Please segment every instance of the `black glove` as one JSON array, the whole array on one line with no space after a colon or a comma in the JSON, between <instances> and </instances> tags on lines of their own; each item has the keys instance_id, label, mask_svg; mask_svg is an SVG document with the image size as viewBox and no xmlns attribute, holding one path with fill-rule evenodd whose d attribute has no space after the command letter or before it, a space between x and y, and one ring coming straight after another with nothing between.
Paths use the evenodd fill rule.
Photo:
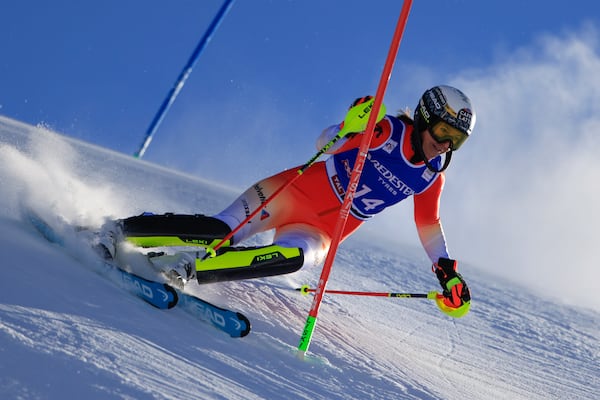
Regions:
<instances>
[{"instance_id":1,"label":"black glove","mask_svg":"<svg viewBox=\"0 0 600 400\"><path fill-rule=\"evenodd\" d=\"M471 298L469 289L465 281L457 271L457 262L451 259L440 257L438 261L432 268L438 279L443 290L443 305L438 302L441 310L450 315L458 317L462 316L468 312Z\"/></svg>"}]
</instances>

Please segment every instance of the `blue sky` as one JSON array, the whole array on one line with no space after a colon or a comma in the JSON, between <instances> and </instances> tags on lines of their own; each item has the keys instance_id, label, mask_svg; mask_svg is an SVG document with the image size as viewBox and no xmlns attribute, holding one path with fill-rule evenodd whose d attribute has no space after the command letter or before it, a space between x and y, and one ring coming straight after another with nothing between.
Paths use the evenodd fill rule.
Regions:
<instances>
[{"instance_id":1,"label":"blue sky","mask_svg":"<svg viewBox=\"0 0 600 400\"><path fill-rule=\"evenodd\" d=\"M600 279L594 270L596 226L600 223L600 214L595 210L600 172L593 149L600 124L600 11L598 3L579 0L554 5L540 1L415 1L384 101L390 110L414 106L423 90L441 82L458 86L473 98L479 121L472 139L455 156L449 172L442 211L446 231L454 256L509 274L521 274L547 289L538 267L560 274L567 264L570 269L564 280L575 279L574 290L583 292ZM143 159L241 188L265 176L308 161L315 152L314 141L321 129L342 119L349 103L356 97L375 92L401 5L400 1L237 1L205 50ZM218 1L118 1L88 2L23 0L3 7L0 17L0 114L32 124L41 124L61 133L130 154L136 152L155 114L222 2ZM415 240L411 223L409 206L397 208L378 226L392 238Z\"/></svg>"},{"instance_id":2,"label":"blue sky","mask_svg":"<svg viewBox=\"0 0 600 400\"><path fill-rule=\"evenodd\" d=\"M186 86L157 133L157 141L150 148L145 158L186 170L190 165L178 161L175 153L157 148L176 142L187 148L197 142L193 152L184 152L183 156L206 159L206 168L216 175L211 164L223 160L206 156L206 142L214 155L229 148L235 152L250 145L273 151L291 142L292 153L309 157L313 146L298 148L307 137L309 143L321 127L342 118L346 106L355 96L374 92L401 5L400 1L378 1L368 6L362 1L237 1L200 58ZM0 18L0 43L3 55L0 65L0 113L33 124L41 123L66 134L131 154L137 149L153 117L222 2L218 1L59 1L52 2L24 0L4 6ZM386 100L391 106L412 107L422 89L469 71L494 65L540 36L579 30L584 22L596 23L599 5L574 0L564 7L549 7L547 2L414 1ZM270 143L263 143L253 134L263 129L280 137ZM193 127L177 126L194 113ZM271 114L275 117L271 123L262 120Z\"/></svg>"}]
</instances>

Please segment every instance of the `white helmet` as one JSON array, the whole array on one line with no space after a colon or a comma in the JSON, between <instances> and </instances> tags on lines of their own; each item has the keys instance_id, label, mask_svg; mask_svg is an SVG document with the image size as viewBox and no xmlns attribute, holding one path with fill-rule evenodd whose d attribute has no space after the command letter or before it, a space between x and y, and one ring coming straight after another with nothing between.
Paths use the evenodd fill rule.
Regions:
<instances>
[{"instance_id":1,"label":"white helmet","mask_svg":"<svg viewBox=\"0 0 600 400\"><path fill-rule=\"evenodd\" d=\"M476 116L470 100L462 91L450 86L440 85L427 90L422 96L414 114L415 128L419 133L426 129L434 133L436 125L443 123L447 124L448 130L445 130L446 136L438 136L437 139L442 141L447 140L451 140L451 149L456 150L461 146L472 133L476 120Z\"/></svg>"}]
</instances>

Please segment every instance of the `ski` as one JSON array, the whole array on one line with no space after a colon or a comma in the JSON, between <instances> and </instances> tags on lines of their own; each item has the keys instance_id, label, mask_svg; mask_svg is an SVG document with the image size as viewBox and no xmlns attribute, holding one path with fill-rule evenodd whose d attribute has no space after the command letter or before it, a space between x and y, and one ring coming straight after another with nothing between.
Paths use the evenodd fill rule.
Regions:
<instances>
[{"instance_id":1,"label":"ski","mask_svg":"<svg viewBox=\"0 0 600 400\"><path fill-rule=\"evenodd\" d=\"M251 329L251 324L247 317L241 313L217 306L207 301L196 296L178 291L179 299L178 307L183 308L186 312L199 319L210 324L216 328L228 334L232 337L243 337L249 334Z\"/></svg>"},{"instance_id":2,"label":"ski","mask_svg":"<svg viewBox=\"0 0 600 400\"><path fill-rule=\"evenodd\" d=\"M241 313L218 306L196 296L185 292L180 288L170 284L147 279L136 274L128 271L116 261L98 260L101 273L118 286L133 294L158 309L171 309L176 306L180 307L189 314L202 321L209 324L233 337L243 337L249 334L251 327L250 321ZM54 228L33 210L25 208L22 212L25 219L49 242L57 245L64 249L68 249L65 235Z\"/></svg>"},{"instance_id":3,"label":"ski","mask_svg":"<svg viewBox=\"0 0 600 400\"><path fill-rule=\"evenodd\" d=\"M135 295L151 305L159 309L170 309L176 306L179 300L179 295L176 289L167 284L147 279L133 273L124 270L109 262L103 262L106 269L106 273L111 279L111 280L124 289Z\"/></svg>"}]
</instances>

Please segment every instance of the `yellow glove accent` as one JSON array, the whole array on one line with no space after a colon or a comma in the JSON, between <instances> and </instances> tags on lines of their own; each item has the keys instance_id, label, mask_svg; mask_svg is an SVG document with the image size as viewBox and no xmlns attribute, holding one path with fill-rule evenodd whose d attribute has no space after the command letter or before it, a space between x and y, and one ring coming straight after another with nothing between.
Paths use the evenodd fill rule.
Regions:
<instances>
[{"instance_id":1,"label":"yellow glove accent","mask_svg":"<svg viewBox=\"0 0 600 400\"><path fill-rule=\"evenodd\" d=\"M469 312L470 308L470 300L464 303L460 306L456 308L451 307L447 306L444 302L444 296L440 294L436 296L435 300L438 307L443 313L451 317L456 318L460 318L464 316Z\"/></svg>"},{"instance_id":2,"label":"yellow glove accent","mask_svg":"<svg viewBox=\"0 0 600 400\"><path fill-rule=\"evenodd\" d=\"M350 133L360 132L365 131L375 99L373 97L372 99L364 103L359 104L349 109L344 120L342 128L338 133L338 136L343 137ZM382 102L377 118L377 122L381 121L386 114L386 107Z\"/></svg>"}]
</instances>

